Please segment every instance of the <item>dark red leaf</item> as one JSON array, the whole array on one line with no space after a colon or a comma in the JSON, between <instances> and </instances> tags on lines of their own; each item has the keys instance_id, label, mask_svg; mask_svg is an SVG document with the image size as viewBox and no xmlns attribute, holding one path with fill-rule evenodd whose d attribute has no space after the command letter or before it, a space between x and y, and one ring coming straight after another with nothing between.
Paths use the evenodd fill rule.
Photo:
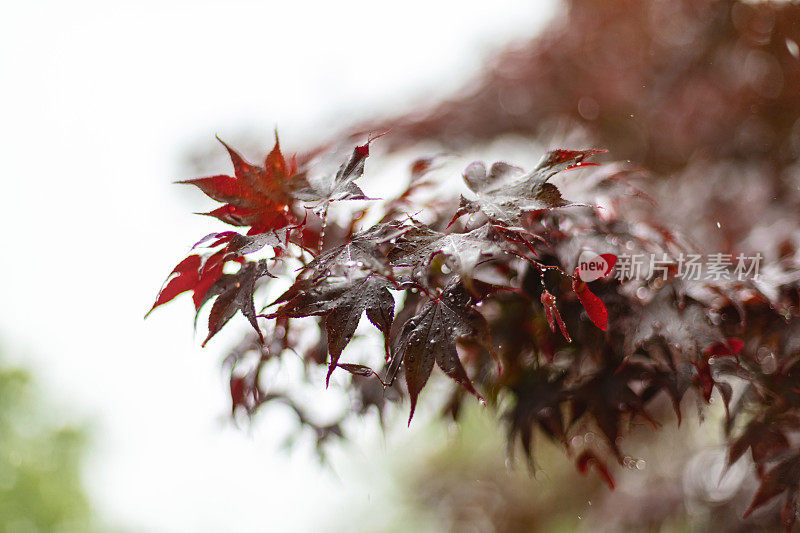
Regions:
<instances>
[{"instance_id":1,"label":"dark red leaf","mask_svg":"<svg viewBox=\"0 0 800 533\"><path fill-rule=\"evenodd\" d=\"M212 337L239 311L247 318L263 344L263 338L256 319L255 305L253 299L257 281L265 276L274 277L268 271L266 261L262 260L256 262L245 262L236 274L221 277L215 286L210 288L210 292L218 295L210 311L208 323L209 333L203 344L204 347Z\"/></svg>"},{"instance_id":2,"label":"dark red leaf","mask_svg":"<svg viewBox=\"0 0 800 533\"><path fill-rule=\"evenodd\" d=\"M743 455L748 448L751 450L753 460L756 465L762 465L767 460L776 454L785 450L790 446L788 440L776 423L766 423L756 420L749 423L742 434L729 445L728 464L732 465Z\"/></svg>"},{"instance_id":3,"label":"dark red leaf","mask_svg":"<svg viewBox=\"0 0 800 533\"><path fill-rule=\"evenodd\" d=\"M416 316L409 319L403 326L393 346L387 379L391 384L402 362L411 403L409 423L413 417L419 394L427 382L435 362L442 371L470 392L480 398L480 394L475 390L459 359L455 342L460 338L473 338L482 343L490 352L494 351L492 346L487 323L483 317L472 305L477 301L457 278L446 289L438 298L428 300L422 307Z\"/></svg>"},{"instance_id":4,"label":"dark red leaf","mask_svg":"<svg viewBox=\"0 0 800 533\"><path fill-rule=\"evenodd\" d=\"M390 283L374 274L362 274L358 277L350 276L300 279L274 303L286 302L269 317L291 317L324 316L328 343L328 350L331 356L327 380L337 365L340 355L353 336L363 313L366 311L368 318L384 335L387 344L394 313L394 299L388 289Z\"/></svg>"},{"instance_id":5,"label":"dark red leaf","mask_svg":"<svg viewBox=\"0 0 800 533\"><path fill-rule=\"evenodd\" d=\"M365 365L349 363L338 363L337 367L341 368L352 374L360 376L367 377L373 376L379 377L377 373L369 367Z\"/></svg>"},{"instance_id":6,"label":"dark red leaf","mask_svg":"<svg viewBox=\"0 0 800 533\"><path fill-rule=\"evenodd\" d=\"M603 480L611 490L615 490L615 482L604 462L597 458L593 452L589 451L585 451L576 459L576 466L580 473L585 475L588 471L590 466L595 468L595 469Z\"/></svg>"},{"instance_id":7,"label":"dark red leaf","mask_svg":"<svg viewBox=\"0 0 800 533\"><path fill-rule=\"evenodd\" d=\"M743 518L747 518L751 513L768 502L779 494L786 492L787 498L784 508L784 524L790 532L796 518L791 512L800 487L800 456L796 451L792 456L780 462L765 474L747 510L743 513Z\"/></svg>"},{"instance_id":8,"label":"dark red leaf","mask_svg":"<svg viewBox=\"0 0 800 533\"><path fill-rule=\"evenodd\" d=\"M354 182L363 175L366 160L369 155L369 144L386 133L374 137L370 136L365 144L356 146L353 150L348 160L341 164L335 172L322 169L322 175L301 174L294 193L295 198L305 201L328 203L332 201L345 200L360 200L367 199L363 192Z\"/></svg>"}]
</instances>

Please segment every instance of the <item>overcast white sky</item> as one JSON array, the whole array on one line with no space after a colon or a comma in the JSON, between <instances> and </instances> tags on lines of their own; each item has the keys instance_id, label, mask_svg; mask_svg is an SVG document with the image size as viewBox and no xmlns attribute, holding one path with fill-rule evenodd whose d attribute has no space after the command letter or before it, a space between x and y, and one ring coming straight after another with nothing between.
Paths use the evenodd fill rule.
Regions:
<instances>
[{"instance_id":1,"label":"overcast white sky","mask_svg":"<svg viewBox=\"0 0 800 533\"><path fill-rule=\"evenodd\" d=\"M0 147L2 246L0 254L0 344L35 370L52 398L94 422L95 445L86 476L92 498L109 521L137 531L277 531L314 529L340 500L332 496L360 490L346 474L321 471L304 450L288 455L278 450L290 422L279 415L266 414L252 431L238 431L223 421L229 403L219 363L226 336L202 350L192 334L192 305L184 298L142 321L164 277L192 243L219 225L189 214L210 204L170 183L186 177L180 163L185 150L218 134L228 139L245 130L268 141L277 124L286 148L310 133L324 138L334 119L346 120L349 112L389 111L425 96L442 95L470 77L489 52L514 39L532 35L553 13L552 1L474 0L451 1L407 0L401 4L372 1L302 2L199 1L145 2L28 1L6 2L0 22Z\"/></svg>"}]
</instances>

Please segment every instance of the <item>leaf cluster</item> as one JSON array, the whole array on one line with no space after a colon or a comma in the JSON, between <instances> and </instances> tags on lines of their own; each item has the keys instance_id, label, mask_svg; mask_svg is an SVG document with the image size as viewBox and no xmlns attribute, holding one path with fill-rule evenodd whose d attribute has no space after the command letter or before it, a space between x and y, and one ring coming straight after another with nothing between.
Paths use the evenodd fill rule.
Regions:
<instances>
[{"instance_id":1,"label":"leaf cluster","mask_svg":"<svg viewBox=\"0 0 800 533\"><path fill-rule=\"evenodd\" d=\"M206 344L239 310L256 332L225 359L231 374L232 411L253 414L265 403L277 400L291 406L301 423L316 432L318 443L343 435L342 421L375 408L383 420L387 406L409 398L409 424L436 366L454 383L443 410L456 419L462 404L470 395L503 412L511 453L519 444L533 469L536 435L560 443L582 473L594 470L613 489L613 462L625 464L624 438L637 423L658 429L671 409L679 422L687 400L702 408L719 396L726 409L726 432L731 436L730 464L750 452L762 482L746 516L782 492L787 527L793 524L800 487L797 448L800 426L800 336L796 282L788 281L767 291L751 282L686 281L673 270L655 279L616 279L608 273L591 281L582 280L576 262L581 251L592 250L609 258L638 252L673 257L688 250L682 238L648 219L628 220L624 206L646 197L619 173L593 169L578 173L599 150L553 150L530 171L502 162L469 164L462 173L469 197L448 203L429 193L436 156L411 163L409 185L396 198L371 200L355 182L364 175L373 137L334 164L318 165L313 158L284 158L277 141L262 166L252 164L226 145L235 173L185 181L224 205L209 213L226 223L248 228L246 235L231 230L207 236L173 269L152 308L192 291L197 314L211 300ZM354 403L336 422L316 422L286 391L272 390L260 370L290 353L299 353L312 381L317 367L326 366L325 382L339 374ZM586 199L597 188L617 195L614 210L565 199L552 178L574 179L596 171L583 192ZM363 315L384 340L382 353L364 353L353 347ZM345 202L364 202L346 224L328 221L329 211Z\"/></svg>"}]
</instances>

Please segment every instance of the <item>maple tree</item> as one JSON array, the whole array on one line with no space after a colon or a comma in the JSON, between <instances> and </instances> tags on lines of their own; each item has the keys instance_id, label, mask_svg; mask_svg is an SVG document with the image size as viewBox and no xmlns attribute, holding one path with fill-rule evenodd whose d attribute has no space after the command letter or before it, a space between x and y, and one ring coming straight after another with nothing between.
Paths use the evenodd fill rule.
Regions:
<instances>
[{"instance_id":1,"label":"maple tree","mask_svg":"<svg viewBox=\"0 0 800 533\"><path fill-rule=\"evenodd\" d=\"M309 322L296 319L318 316L319 343L307 349L303 359L310 365L327 365L327 382L336 370L347 373L364 409L374 406L380 411L408 394L410 424L420 397L436 366L457 384L447 408L456 416L465 392L496 407L512 402L506 413L510 448L517 439L531 460L537 431L563 445L581 473L593 469L613 488L614 481L609 459L624 462L621 442L631 423L644 422L655 428L659 395L668 398L680 419L682 402L693 390L697 403L710 403L715 389L729 410L732 464L750 449L764 480L747 514L781 492L788 495L784 514L791 515L796 505L798 474L796 454L780 425L795 428L800 421L791 409L800 403L793 363L779 377L763 371L754 355L767 342L776 349L793 338L792 292L771 298L750 282L689 282L674 275L647 281L616 279L604 273L592 281L582 281L575 253L603 242L606 259L633 250L676 253L680 239L664 229L624 220L623 211L565 199L550 179L562 172L568 182L584 166L595 174L571 187L586 197L595 189L613 190L625 203L642 201L621 170L608 171L584 161L602 151L549 151L531 172L500 161L487 170L481 162L467 165L462 178L477 199L462 199L447 212L420 185L433 159L422 169L413 161L407 190L381 203L371 201L353 182L363 175L371 138L322 177L311 158L287 164L277 141L263 168L254 166L226 145L235 173L185 181L224 205L223 222L249 228L245 234L229 231L208 235L175 268L156 299L154 309L185 292L192 292L196 313L212 300L204 346L239 311L254 329L255 337L230 355L232 412L243 409L250 415L265 403L278 400L292 406L302 423L314 429L320 442L343 433L340 424L317 425L287 393L269 392L259 377L262 368L294 349L296 332L308 332ZM384 338L385 354L359 362L341 362L364 314ZM331 201L356 200L367 204L345 225L326 220ZM752 391L731 406L731 380L747 374ZM283 282L285 288L277 298L257 304L255 295L265 286ZM575 445L572 437L593 430L605 438L590 445ZM427 223L405 213L412 201L427 215ZM750 414L760 409L740 433L733 421ZM309 186L309 176L316 172L316 186Z\"/></svg>"},{"instance_id":2,"label":"maple tree","mask_svg":"<svg viewBox=\"0 0 800 533\"><path fill-rule=\"evenodd\" d=\"M591 249L611 264L614 258L638 253L671 258L697 249L682 232L689 222L712 216L723 229L702 240L732 254L752 245L726 228L741 228L766 215L761 206L772 204L777 218L796 220L796 204L785 169L792 162L790 117L796 117L797 64L786 47L792 31L779 15L768 42L762 29L773 8L744 7L734 1L664 3L576 2L570 23L586 30L554 32L527 50L507 53L471 97L444 103L424 117L370 125L369 131L393 130L375 146L403 147L413 140L433 138L450 148L515 132L538 136L553 118L576 117L604 150L551 150L528 169L503 161L466 163L457 169L447 168L446 157L428 154L409 162L406 188L388 198L374 199L357 180L369 176L370 148L378 136L361 137L343 150L324 149L286 159L277 140L262 166L253 165L226 145L235 174L186 180L223 206L207 213L246 232L226 231L205 236L173 270L152 308L191 291L197 316L209 302L207 343L240 310L254 331L227 355L233 413L252 414L271 401L288 405L320 444L343 436L346 419L375 409L382 417L406 399L409 424L422 404L435 400L425 386L440 373L454 382L442 410L457 420L464 402L483 402L502 413L510 453L520 448L534 470L537 437L559 444L581 473L596 475L613 490L616 463L626 465L625 440L638 425L659 429L672 411L679 424L690 402L702 410L716 400L725 406L724 433L728 441L727 467L748 459L759 485L737 517L766 513L779 496L783 526L789 531L796 521L800 470L798 463L800 428L800 298L792 237L796 224L770 244L773 259L759 281L685 280L672 268L652 279L584 278L577 265L580 252ZM669 70L623 69L604 60L585 64L598 45L612 51L596 57L615 57L608 27L586 21L630 22L634 38L645 42L664 28L652 28L650 10L672 10L691 23L698 44L681 78ZM343 387L354 403L333 422L319 423L289 391L275 390L261 372L296 351L303 358L307 378ZM708 87L708 58L734 46L747 50L767 49L778 59L786 90L771 98L753 81ZM729 187L688 156L714 150L717 157L752 163L767 184L763 193L741 186L736 202L725 198ZM767 147L733 140L730 128L754 113L774 130ZM508 95L517 93L526 79L538 104L525 113L508 111ZM667 66L689 52L664 37L649 49ZM683 90L699 84L727 104L700 110ZM352 346L367 325L383 338L383 349L367 353ZM436 189L442 167L463 177L462 195ZM652 99L631 103L624 88L667 86ZM663 123L682 124L697 112L710 116L702 128L662 128ZM658 201L671 194L688 196L667 204L672 219L665 222L656 215ZM720 80L735 77L722 60L713 66ZM586 111L585 94L593 94L598 116ZM796 6L774 8L796 20ZM630 118L644 129L619 125ZM739 167L728 165L718 173L723 176ZM652 184L670 173L668 185Z\"/></svg>"}]
</instances>

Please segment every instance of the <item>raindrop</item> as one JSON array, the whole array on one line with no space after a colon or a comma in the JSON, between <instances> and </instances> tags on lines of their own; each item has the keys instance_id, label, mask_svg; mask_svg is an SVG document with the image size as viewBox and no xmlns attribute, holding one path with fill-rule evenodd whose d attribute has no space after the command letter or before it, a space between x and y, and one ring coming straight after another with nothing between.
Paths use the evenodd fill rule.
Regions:
<instances>
[{"instance_id":1,"label":"raindrop","mask_svg":"<svg viewBox=\"0 0 800 533\"><path fill-rule=\"evenodd\" d=\"M774 373L777 369L777 360L775 356L769 349L765 347L760 347L757 352L757 359L762 368L763 371L768 374Z\"/></svg>"}]
</instances>

